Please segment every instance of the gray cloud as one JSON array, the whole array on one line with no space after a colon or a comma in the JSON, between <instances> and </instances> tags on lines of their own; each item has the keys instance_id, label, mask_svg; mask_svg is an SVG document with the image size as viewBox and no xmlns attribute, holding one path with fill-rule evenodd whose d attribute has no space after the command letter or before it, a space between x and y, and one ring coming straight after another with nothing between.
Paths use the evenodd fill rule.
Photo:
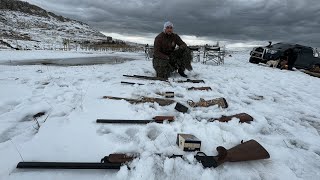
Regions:
<instances>
[{"instance_id":1,"label":"gray cloud","mask_svg":"<svg viewBox=\"0 0 320 180\"><path fill-rule=\"evenodd\" d=\"M317 0L213 0L161 0L96 0L92 1L86 0L26 0L29 2L37 5L47 10L78 20L85 22L99 30L105 32L143 36L145 34L152 33L157 34L162 30L164 22L168 20L173 21L175 28L175 32L181 35L191 35L220 40L245 41L265 41L272 40L276 42L281 41L306 44L311 46L320 47L320 2Z\"/></svg>"}]
</instances>

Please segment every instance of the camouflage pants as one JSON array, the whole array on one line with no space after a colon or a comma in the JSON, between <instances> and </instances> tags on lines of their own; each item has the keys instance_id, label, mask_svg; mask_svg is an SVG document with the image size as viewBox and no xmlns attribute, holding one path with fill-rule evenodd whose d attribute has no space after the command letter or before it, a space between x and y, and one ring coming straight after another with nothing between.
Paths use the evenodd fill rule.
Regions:
<instances>
[{"instance_id":1,"label":"camouflage pants","mask_svg":"<svg viewBox=\"0 0 320 180\"><path fill-rule=\"evenodd\" d=\"M191 51L187 48L185 49L178 49L171 53L169 57L169 60L165 59L156 58L155 56L153 59L153 66L156 72L156 76L159 77L164 78L168 78L173 71L178 70L184 71L186 69L190 71L192 70L191 62L192 60L192 56Z\"/></svg>"}]
</instances>

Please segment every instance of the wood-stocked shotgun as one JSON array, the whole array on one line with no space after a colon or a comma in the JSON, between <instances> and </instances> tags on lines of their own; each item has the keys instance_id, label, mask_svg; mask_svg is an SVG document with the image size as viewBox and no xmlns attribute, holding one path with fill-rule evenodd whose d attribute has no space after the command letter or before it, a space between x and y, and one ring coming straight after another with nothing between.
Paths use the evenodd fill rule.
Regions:
<instances>
[{"instance_id":1,"label":"wood-stocked shotgun","mask_svg":"<svg viewBox=\"0 0 320 180\"><path fill-rule=\"evenodd\" d=\"M168 80L164 78L156 77L147 76L137 75L122 75L125 77L129 77L142 79L151 80L166 81L167 83Z\"/></svg>"},{"instance_id":2,"label":"wood-stocked shotgun","mask_svg":"<svg viewBox=\"0 0 320 180\"><path fill-rule=\"evenodd\" d=\"M181 80L177 81L174 82L181 83L187 83L185 82L194 83L205 83L205 81L203 80L194 80L189 79L185 80Z\"/></svg>"},{"instance_id":3,"label":"wood-stocked shotgun","mask_svg":"<svg viewBox=\"0 0 320 180\"><path fill-rule=\"evenodd\" d=\"M141 85L145 85L141 83L128 82L126 81L121 81L121 84L125 84L136 85L134 84Z\"/></svg>"},{"instance_id":4,"label":"wood-stocked shotgun","mask_svg":"<svg viewBox=\"0 0 320 180\"><path fill-rule=\"evenodd\" d=\"M136 75L122 75L125 77L137 78L141 79L152 80L157 80L162 81L169 82L168 79L157 77L148 76ZM187 83L185 82L194 83L205 83L204 80L194 80L188 79L186 80L182 80L176 81L174 82L181 83Z\"/></svg>"},{"instance_id":5,"label":"wood-stocked shotgun","mask_svg":"<svg viewBox=\"0 0 320 180\"><path fill-rule=\"evenodd\" d=\"M217 147L218 155L216 156L207 156L204 152L199 152L194 155L195 160L202 164L204 168L218 167L220 165L226 162L236 162L256 160L266 159L270 158L270 156L266 149L255 140L249 140L238 145L228 150L221 146ZM26 168L49 169L120 169L124 165L128 165L134 158L140 158L136 155L131 155L119 153L116 153L103 157L100 162L20 162L17 164L17 168ZM167 158L180 158L184 159L184 155L172 155ZM161 155L162 154L156 154Z\"/></svg>"},{"instance_id":6,"label":"wood-stocked shotgun","mask_svg":"<svg viewBox=\"0 0 320 180\"><path fill-rule=\"evenodd\" d=\"M142 97L138 99L125 98L121 97L105 96L103 96L103 99L107 99L120 100L125 100L132 104L142 103L146 103L148 102L152 103L156 102L157 103L161 106L165 106L175 103L175 101L174 100L158 98L146 97Z\"/></svg>"},{"instance_id":7,"label":"wood-stocked shotgun","mask_svg":"<svg viewBox=\"0 0 320 180\"><path fill-rule=\"evenodd\" d=\"M188 104L192 107L207 107L217 105L222 108L226 108L228 107L228 103L227 103L226 99L221 97L222 98L218 98L209 100L205 100L202 98L201 97L199 102L195 102L191 100L188 100Z\"/></svg>"}]
</instances>

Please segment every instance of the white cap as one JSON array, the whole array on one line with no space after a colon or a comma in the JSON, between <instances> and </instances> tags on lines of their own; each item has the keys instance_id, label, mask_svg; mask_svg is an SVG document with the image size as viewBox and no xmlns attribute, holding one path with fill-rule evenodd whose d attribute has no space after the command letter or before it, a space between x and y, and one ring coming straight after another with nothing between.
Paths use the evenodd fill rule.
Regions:
<instances>
[{"instance_id":1,"label":"white cap","mask_svg":"<svg viewBox=\"0 0 320 180\"><path fill-rule=\"evenodd\" d=\"M172 23L169 21L168 21L164 23L164 27L163 30L167 29L165 28L170 26L173 27L173 23Z\"/></svg>"}]
</instances>

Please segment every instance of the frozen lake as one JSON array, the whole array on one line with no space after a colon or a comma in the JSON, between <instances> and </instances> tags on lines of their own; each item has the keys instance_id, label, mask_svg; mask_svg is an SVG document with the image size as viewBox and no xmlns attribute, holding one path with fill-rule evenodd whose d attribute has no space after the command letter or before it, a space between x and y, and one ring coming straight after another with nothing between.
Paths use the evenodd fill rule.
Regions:
<instances>
[{"instance_id":1,"label":"frozen lake","mask_svg":"<svg viewBox=\"0 0 320 180\"><path fill-rule=\"evenodd\" d=\"M116 64L123 63L123 62L135 60L134 58L129 58L117 56L100 56L98 57L87 57L67 58L47 59L43 59L25 60L21 61L17 60L12 60L0 62L1 65L46 65L65 66L69 66L86 65L107 64Z\"/></svg>"}]
</instances>

